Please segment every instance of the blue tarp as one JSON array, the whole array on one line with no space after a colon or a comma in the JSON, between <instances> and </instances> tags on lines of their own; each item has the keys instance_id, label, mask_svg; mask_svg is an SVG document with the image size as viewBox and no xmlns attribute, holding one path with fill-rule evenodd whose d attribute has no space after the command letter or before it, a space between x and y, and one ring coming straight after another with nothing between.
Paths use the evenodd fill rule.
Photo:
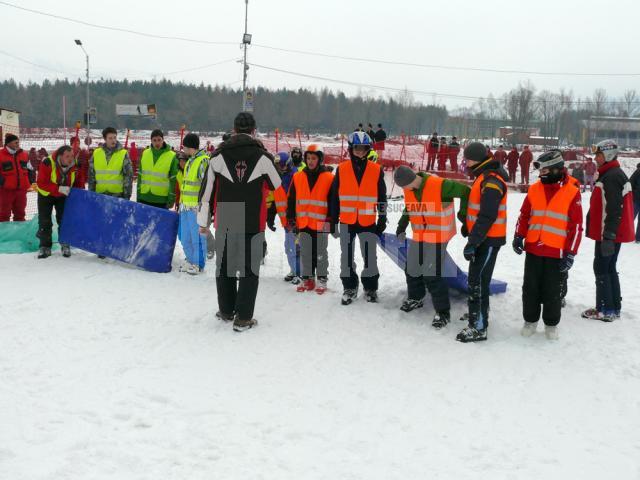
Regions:
<instances>
[{"instance_id":1,"label":"blue tarp","mask_svg":"<svg viewBox=\"0 0 640 480\"><path fill-rule=\"evenodd\" d=\"M60 242L69 244L74 247L121 261L154 272L164 273L171 271L171 264L178 231L178 216L175 212L149 206L80 189L72 189L66 202L64 215L60 233Z\"/></svg>"},{"instance_id":2,"label":"blue tarp","mask_svg":"<svg viewBox=\"0 0 640 480\"><path fill-rule=\"evenodd\" d=\"M407 262L407 251L408 241L400 242L396 236L392 234L384 234L380 236L380 243L381 247L385 252L400 268L404 270ZM443 275L446 279L450 288L464 293L468 293L468 277L467 273L461 270L446 251L443 268ZM499 280L493 279L490 285L490 293L493 294L505 293L507 288L507 283Z\"/></svg>"}]
</instances>

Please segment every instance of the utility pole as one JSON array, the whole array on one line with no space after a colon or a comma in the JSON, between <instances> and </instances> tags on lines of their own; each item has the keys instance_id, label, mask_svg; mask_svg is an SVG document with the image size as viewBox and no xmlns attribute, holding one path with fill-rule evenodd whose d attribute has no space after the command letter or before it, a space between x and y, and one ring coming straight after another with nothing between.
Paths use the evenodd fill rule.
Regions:
<instances>
[{"instance_id":1,"label":"utility pole","mask_svg":"<svg viewBox=\"0 0 640 480\"><path fill-rule=\"evenodd\" d=\"M243 60L243 111L250 111L253 109L247 107L248 102L247 101L247 74L249 67L247 64L247 49L250 44L252 39L252 35L248 33L248 1L250 0L245 0L245 26L243 38L243 47L244 51ZM251 104L253 99L251 97Z\"/></svg>"},{"instance_id":2,"label":"utility pole","mask_svg":"<svg viewBox=\"0 0 640 480\"><path fill-rule=\"evenodd\" d=\"M89 69L89 56L84 47L80 39L75 39L75 44L79 46L85 54L86 60L86 120L86 124L87 132L89 132L90 126L89 122L90 102Z\"/></svg>"}]
</instances>

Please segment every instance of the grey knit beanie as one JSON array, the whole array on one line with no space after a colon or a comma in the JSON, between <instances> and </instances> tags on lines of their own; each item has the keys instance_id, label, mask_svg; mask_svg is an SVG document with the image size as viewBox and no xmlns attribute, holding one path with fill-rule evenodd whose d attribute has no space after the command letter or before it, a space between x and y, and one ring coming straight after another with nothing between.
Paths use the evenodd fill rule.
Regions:
<instances>
[{"instance_id":1,"label":"grey knit beanie","mask_svg":"<svg viewBox=\"0 0 640 480\"><path fill-rule=\"evenodd\" d=\"M394 181L398 186L403 188L407 186L413 182L416 178L416 174L412 169L405 165L401 165L395 170L394 175Z\"/></svg>"}]
</instances>

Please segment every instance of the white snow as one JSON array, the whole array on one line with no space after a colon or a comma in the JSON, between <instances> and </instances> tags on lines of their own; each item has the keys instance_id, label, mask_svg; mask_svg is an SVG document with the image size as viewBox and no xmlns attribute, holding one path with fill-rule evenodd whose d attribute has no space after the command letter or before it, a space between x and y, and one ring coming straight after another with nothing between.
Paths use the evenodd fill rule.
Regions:
<instances>
[{"instance_id":1,"label":"white snow","mask_svg":"<svg viewBox=\"0 0 640 480\"><path fill-rule=\"evenodd\" d=\"M547 341L541 329L531 338L521 338L521 280L524 258L516 256L508 245L499 254L495 277L509 282L509 293L493 298L488 342L464 345L453 340L462 323L456 319L447 331L431 330L432 307L406 314L398 310L406 290L403 274L381 251L378 258L382 272L379 305L366 304L361 298L350 307L339 306L339 244L332 239L330 291L323 296L297 293L284 281L283 231L268 234L269 252L261 279L256 313L258 328L239 334L213 317L217 308L213 264L207 265L205 275L195 278L177 274L153 274L77 251L69 260L57 255L40 262L33 255L0 255L0 478L13 480L68 479L472 479L638 479L640 475L640 350L638 346L640 245L624 244L619 264L623 285L624 319L610 324L582 320L579 311L594 305L593 242L585 240L570 276L568 302L560 326L560 341ZM509 194L509 237L524 195ZM463 238L456 237L448 250L462 264ZM456 318L465 311L465 297L455 296L453 314ZM183 259L178 248L173 265Z\"/></svg>"}]
</instances>

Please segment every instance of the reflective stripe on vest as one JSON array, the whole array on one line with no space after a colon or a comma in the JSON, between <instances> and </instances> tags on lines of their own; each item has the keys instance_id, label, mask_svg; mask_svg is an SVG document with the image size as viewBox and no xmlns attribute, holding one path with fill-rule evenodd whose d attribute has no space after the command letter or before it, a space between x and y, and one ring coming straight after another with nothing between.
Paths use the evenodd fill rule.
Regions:
<instances>
[{"instance_id":1,"label":"reflective stripe on vest","mask_svg":"<svg viewBox=\"0 0 640 480\"><path fill-rule=\"evenodd\" d=\"M487 237L494 238L502 238L506 237L507 218L507 196L508 194L506 182L495 172L490 171L482 174L476 178L472 186L467 207L467 219L466 223L468 231L471 232L477 220L480 211L482 192L482 183L486 177L493 177L499 180L503 186L504 190L504 195L500 203L498 211L498 215L495 221L487 233Z\"/></svg>"},{"instance_id":2,"label":"reflective stripe on vest","mask_svg":"<svg viewBox=\"0 0 640 480\"><path fill-rule=\"evenodd\" d=\"M280 221L283 227L287 227L286 209L287 211L287 194L284 189L282 185L273 192L274 197L274 201L276 208L277 213L280 219Z\"/></svg>"},{"instance_id":3,"label":"reflective stripe on vest","mask_svg":"<svg viewBox=\"0 0 640 480\"><path fill-rule=\"evenodd\" d=\"M180 203L187 207L193 207L197 206L201 184L201 179L198 178L202 163L204 162L206 168L209 160L209 156L203 153L199 155L188 159L185 165L180 186Z\"/></svg>"},{"instance_id":4,"label":"reflective stripe on vest","mask_svg":"<svg viewBox=\"0 0 640 480\"><path fill-rule=\"evenodd\" d=\"M299 229L307 228L317 231L327 231L328 201L329 193L333 179L333 174L329 172L320 173L312 190L310 189L307 175L304 171L294 174L293 181L295 187L296 197L296 224Z\"/></svg>"},{"instance_id":5,"label":"reflective stripe on vest","mask_svg":"<svg viewBox=\"0 0 640 480\"><path fill-rule=\"evenodd\" d=\"M413 233L412 237L414 241L428 243L446 243L455 235L456 231L454 205L448 202L443 204L442 199L442 191L443 179L434 175L429 175L425 180L422 192L422 200L418 200L413 189L404 189L405 204L412 228Z\"/></svg>"},{"instance_id":6,"label":"reflective stripe on vest","mask_svg":"<svg viewBox=\"0 0 640 480\"><path fill-rule=\"evenodd\" d=\"M169 176L172 164L176 154L170 150L161 154L154 165L153 154L151 146L143 151L142 157L140 163L140 169L138 173L138 180L140 187L140 192L143 194L150 193L157 196L168 196L170 180Z\"/></svg>"},{"instance_id":7,"label":"reflective stripe on vest","mask_svg":"<svg viewBox=\"0 0 640 480\"><path fill-rule=\"evenodd\" d=\"M56 163L51 156L47 157L51 164L51 171L50 180L52 184L57 184L57 167ZM76 173L74 169L71 173L70 186L73 187L75 180ZM44 196L49 196L51 193L38 187L37 189L40 194Z\"/></svg>"},{"instance_id":8,"label":"reflective stripe on vest","mask_svg":"<svg viewBox=\"0 0 640 480\"><path fill-rule=\"evenodd\" d=\"M374 224L376 220L376 213L375 206L378 200L378 185L381 169L380 165L366 160L365 170L360 184L358 184L351 160L340 163L338 167L340 179L339 191L340 217L340 222L351 225L356 224L363 226L370 226Z\"/></svg>"},{"instance_id":9,"label":"reflective stripe on vest","mask_svg":"<svg viewBox=\"0 0 640 480\"><path fill-rule=\"evenodd\" d=\"M569 209L572 202L579 190L573 182L568 182L559 189L548 204L543 184L539 181L530 186L527 197L531 206L531 212L526 239L527 243L541 244L562 250L565 245L569 220Z\"/></svg>"},{"instance_id":10,"label":"reflective stripe on vest","mask_svg":"<svg viewBox=\"0 0 640 480\"><path fill-rule=\"evenodd\" d=\"M97 148L93 154L93 159L96 182L96 193L109 193L114 194L123 193L124 189L123 187L124 177L122 170L125 156L128 153L123 149L114 152L107 163L106 154L103 148Z\"/></svg>"}]
</instances>

